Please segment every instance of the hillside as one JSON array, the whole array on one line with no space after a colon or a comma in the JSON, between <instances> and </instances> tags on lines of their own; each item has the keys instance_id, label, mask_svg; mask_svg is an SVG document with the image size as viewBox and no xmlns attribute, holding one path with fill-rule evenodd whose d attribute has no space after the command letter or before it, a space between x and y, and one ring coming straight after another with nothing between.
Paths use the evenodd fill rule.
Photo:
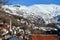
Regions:
<instances>
[{"instance_id":1,"label":"hillside","mask_svg":"<svg viewBox=\"0 0 60 40\"><path fill-rule=\"evenodd\" d=\"M33 18L37 20L41 18L42 18L40 21L41 22L43 18L43 21L45 21L46 24L55 22L56 23L57 22L57 18L53 18L56 16L60 15L60 6L58 5L52 5L54 4L46 5L42 5L44 4L36 5L38 4L30 6L18 5L3 5L2 8L4 8L4 11L11 14L15 15L22 16L25 18L29 19L33 19Z\"/></svg>"},{"instance_id":2,"label":"hillside","mask_svg":"<svg viewBox=\"0 0 60 40\"><path fill-rule=\"evenodd\" d=\"M38 29L42 27L43 32L44 31L47 30L45 31L50 30L49 27L51 28L52 27L53 28L57 27L56 26L52 24L52 26L48 23L58 23L58 17L56 16L60 15L60 6L59 5L55 5L49 4L51 5L45 5L41 4L39 5L34 5L30 6L18 5L2 5L0 9L0 17L4 22L4 20L8 23L10 24L11 21L12 24L10 25L14 26L18 27L18 26L25 29L30 29L28 30L33 31L33 29ZM47 29L46 24L49 24ZM49 25L50 25L51 26L49 26Z\"/></svg>"}]
</instances>

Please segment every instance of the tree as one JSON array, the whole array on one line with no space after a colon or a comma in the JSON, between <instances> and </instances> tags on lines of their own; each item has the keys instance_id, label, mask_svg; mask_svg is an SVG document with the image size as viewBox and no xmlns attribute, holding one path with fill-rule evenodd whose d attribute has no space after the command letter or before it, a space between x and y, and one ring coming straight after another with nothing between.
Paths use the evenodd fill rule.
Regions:
<instances>
[{"instance_id":1,"label":"tree","mask_svg":"<svg viewBox=\"0 0 60 40\"><path fill-rule=\"evenodd\" d=\"M7 4L9 1L10 0L0 0L0 4Z\"/></svg>"}]
</instances>

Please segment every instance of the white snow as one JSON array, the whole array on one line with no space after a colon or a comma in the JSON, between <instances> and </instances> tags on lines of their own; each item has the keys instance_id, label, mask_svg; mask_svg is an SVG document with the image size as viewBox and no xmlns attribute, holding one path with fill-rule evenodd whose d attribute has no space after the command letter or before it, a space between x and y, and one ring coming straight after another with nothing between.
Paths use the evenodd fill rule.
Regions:
<instances>
[{"instance_id":1,"label":"white snow","mask_svg":"<svg viewBox=\"0 0 60 40\"><path fill-rule=\"evenodd\" d=\"M23 16L25 18L36 18L36 16L41 16L44 20L46 23L51 23L51 18L56 17L54 16L60 15L60 5L50 4L49 5L47 4L48 5L42 4L37 4L29 6L20 5L20 7L15 6L11 5L5 5L1 7L5 9L3 10L9 13L14 15ZM7 9L9 10L6 10ZM55 20L55 19L54 18L54 20Z\"/></svg>"}]
</instances>

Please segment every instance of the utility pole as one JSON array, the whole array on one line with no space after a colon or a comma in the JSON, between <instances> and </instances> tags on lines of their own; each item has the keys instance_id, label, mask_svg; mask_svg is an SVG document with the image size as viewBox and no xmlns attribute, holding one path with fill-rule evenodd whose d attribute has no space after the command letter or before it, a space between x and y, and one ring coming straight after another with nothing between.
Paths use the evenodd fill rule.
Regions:
<instances>
[{"instance_id":1,"label":"utility pole","mask_svg":"<svg viewBox=\"0 0 60 40\"><path fill-rule=\"evenodd\" d=\"M12 22L10 18L10 31L12 31L11 27L12 29Z\"/></svg>"}]
</instances>

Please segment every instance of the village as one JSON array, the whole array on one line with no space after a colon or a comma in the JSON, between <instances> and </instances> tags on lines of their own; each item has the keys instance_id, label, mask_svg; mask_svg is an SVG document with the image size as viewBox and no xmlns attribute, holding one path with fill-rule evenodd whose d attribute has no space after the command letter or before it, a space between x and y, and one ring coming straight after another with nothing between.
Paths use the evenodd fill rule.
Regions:
<instances>
[{"instance_id":1,"label":"village","mask_svg":"<svg viewBox=\"0 0 60 40\"><path fill-rule=\"evenodd\" d=\"M13 0L11 1L11 3L9 4L10 0L0 0L0 40L60 40L60 5L56 5L56 4L33 4L34 2L31 2L33 5L29 5L28 1L25 0L27 5L28 4L29 6L28 6L24 4L25 2L23 2L22 0L19 0L19 3L15 0L14 1L16 1L16 2L14 2L15 4L12 3L13 2ZM21 5L21 1L23 5ZM17 5L16 2L18 3ZM30 2L31 0L29 1ZM37 1L36 1L37 2ZM39 1L40 2L40 1ZM19 4L20 3L20 4Z\"/></svg>"},{"instance_id":2,"label":"village","mask_svg":"<svg viewBox=\"0 0 60 40\"><path fill-rule=\"evenodd\" d=\"M39 16L35 18L31 16L31 19L30 17L26 18L22 17L24 16L20 16L12 14L11 15L12 11L8 9L4 9L3 7L0 7L0 40L8 40L13 37L16 37L20 40L49 40L50 37L50 40L58 40L58 27L53 24L45 24L44 20ZM11 13L6 12L5 10L9 10ZM23 11L22 13L24 13ZM37 18L37 19L36 20L36 18ZM37 22L37 20L38 20L38 21ZM43 21L42 22L42 20L43 20ZM56 20L55 21L56 23ZM54 21L53 20L53 22L54 22ZM45 38L46 37L48 38Z\"/></svg>"}]
</instances>

